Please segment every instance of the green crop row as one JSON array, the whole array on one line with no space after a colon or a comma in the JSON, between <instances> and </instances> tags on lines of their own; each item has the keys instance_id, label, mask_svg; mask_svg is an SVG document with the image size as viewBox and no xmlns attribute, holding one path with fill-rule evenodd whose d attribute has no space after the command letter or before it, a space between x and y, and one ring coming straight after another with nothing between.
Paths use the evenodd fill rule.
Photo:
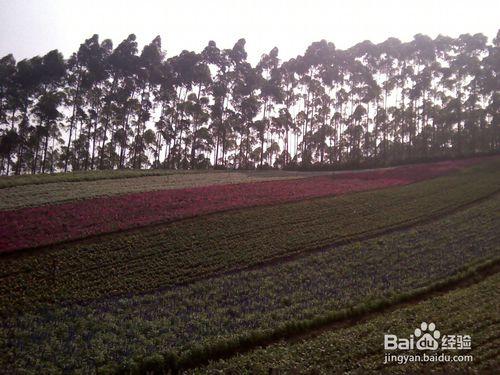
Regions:
<instances>
[{"instance_id":1,"label":"green crop row","mask_svg":"<svg viewBox=\"0 0 500 375\"><path fill-rule=\"evenodd\" d=\"M337 373L358 373L363 374L388 372L397 374L418 373L493 373L498 370L500 362L498 351L500 340L499 302L500 298L500 274L497 273L478 284L451 292L377 317L348 328L344 328L325 332L314 338L294 343L283 342L226 360L215 361L206 367L193 370L192 374L212 374L229 373L246 374L301 373L328 374ZM390 363L384 364L383 334L390 333L406 338L423 322L433 321L441 334L454 335L471 335L472 350L437 351L438 355L442 353L454 355L473 355L473 362L416 362L404 364ZM416 351L398 351L390 354L423 354ZM426 350L427 355L433 353Z\"/></svg>"},{"instance_id":2,"label":"green crop row","mask_svg":"<svg viewBox=\"0 0 500 375\"><path fill-rule=\"evenodd\" d=\"M263 171L246 171L220 170L166 170L162 169L140 170L135 170L127 169L125 170L105 170L70 172L66 173L44 174L29 175L9 176L0 176L0 189L28 185L37 185L67 182L80 182L110 179L125 179L149 176L184 175L207 174L243 174L251 176L269 178L278 177L304 177L314 175L319 175L330 174L333 172L312 172L290 171L275 170Z\"/></svg>"},{"instance_id":3,"label":"green crop row","mask_svg":"<svg viewBox=\"0 0 500 375\"><path fill-rule=\"evenodd\" d=\"M424 221L494 193L500 187L500 174L496 173L498 163L407 186L327 198L323 198L276 206L260 207L204 216L131 232L104 236L94 240L60 246L44 250L8 255L0 257L0 312L18 307L24 309L40 302L58 302L87 301L108 296L151 291L257 265L306 251L325 247L383 233L389 229L400 228Z\"/></svg>"},{"instance_id":4,"label":"green crop row","mask_svg":"<svg viewBox=\"0 0 500 375\"><path fill-rule=\"evenodd\" d=\"M145 176L155 176L176 173L178 171L166 170L104 170L102 171L85 171L62 173L29 175L9 176L4 176L0 177L0 189L3 188L28 185L37 185L64 182L91 181L105 179L118 179L131 178Z\"/></svg>"},{"instance_id":5,"label":"green crop row","mask_svg":"<svg viewBox=\"0 0 500 375\"><path fill-rule=\"evenodd\" d=\"M232 353L241 346L263 343L270 338L284 336L385 306L464 277L464 267L470 267L474 271L489 264L498 256L500 233L498 218L500 200L499 196L432 223L358 243L354 243L284 263L202 281L149 294L107 298L89 303L60 306L46 306L3 317L0 327L0 338L10 350L2 355L4 361L3 367L15 370L89 372L107 362L121 363L129 369L164 357L162 353L171 353L166 359L185 365L226 352ZM144 362L139 359L152 353L160 354Z\"/></svg>"}]
</instances>

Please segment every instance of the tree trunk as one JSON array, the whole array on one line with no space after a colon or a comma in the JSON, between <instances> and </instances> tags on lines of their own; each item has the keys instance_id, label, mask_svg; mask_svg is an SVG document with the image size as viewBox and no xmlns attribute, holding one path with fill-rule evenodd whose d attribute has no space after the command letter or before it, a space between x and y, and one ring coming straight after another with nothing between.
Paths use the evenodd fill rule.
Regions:
<instances>
[{"instance_id":1,"label":"tree trunk","mask_svg":"<svg viewBox=\"0 0 500 375\"><path fill-rule=\"evenodd\" d=\"M44 151L43 155L43 159L41 169L42 167L41 172L42 174L45 173L45 169L47 153L48 146L49 140L49 134L47 134L47 135L45 138ZM48 131L50 131L49 129Z\"/></svg>"},{"instance_id":2,"label":"tree trunk","mask_svg":"<svg viewBox=\"0 0 500 375\"><path fill-rule=\"evenodd\" d=\"M108 127L110 120L111 100L112 100L110 95L106 102L106 107L107 111L106 116L104 122L104 127L103 138L101 148L99 165L99 169L103 169L104 165L104 161L105 143L107 139L107 133ZM117 80L117 79L116 75L114 75L110 94L111 96L114 92L116 88Z\"/></svg>"},{"instance_id":3,"label":"tree trunk","mask_svg":"<svg viewBox=\"0 0 500 375\"><path fill-rule=\"evenodd\" d=\"M81 77L80 79L81 73L78 79L77 86L74 98L73 99L73 107L72 114L70 122L69 136L66 153L64 172L67 172L68 163L70 146L71 145L72 135L73 128L76 115L77 102L79 97L80 85Z\"/></svg>"}]
</instances>

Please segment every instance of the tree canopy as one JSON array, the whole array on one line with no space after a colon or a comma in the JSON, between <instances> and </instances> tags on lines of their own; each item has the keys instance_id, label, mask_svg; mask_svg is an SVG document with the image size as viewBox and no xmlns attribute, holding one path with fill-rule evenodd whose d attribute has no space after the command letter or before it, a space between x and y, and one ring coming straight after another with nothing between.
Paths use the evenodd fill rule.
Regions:
<instances>
[{"instance_id":1,"label":"tree canopy","mask_svg":"<svg viewBox=\"0 0 500 375\"><path fill-rule=\"evenodd\" d=\"M452 38L440 35L434 39L418 33L409 43L391 37L378 45L366 40L346 50L337 49L333 43L322 40L311 44L302 55L281 62L277 47L264 54L254 67L248 62L244 39L238 40L232 48L220 49L213 40L199 52L183 51L177 56L167 56L159 36L139 50L135 35L131 34L115 47L109 39L101 40L97 34L84 41L66 61L58 50L16 62L11 54L0 59L0 173L5 174L43 173L56 171L137 168L197 169L202 168L330 168L376 165L495 152L500 151L500 31L490 44L483 34L465 34Z\"/></svg>"}]
</instances>

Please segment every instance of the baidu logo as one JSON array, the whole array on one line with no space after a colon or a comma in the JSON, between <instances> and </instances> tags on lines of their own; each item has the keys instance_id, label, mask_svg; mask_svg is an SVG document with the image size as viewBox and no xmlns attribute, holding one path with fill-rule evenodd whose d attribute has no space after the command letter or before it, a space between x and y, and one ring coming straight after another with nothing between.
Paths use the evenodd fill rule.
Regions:
<instances>
[{"instance_id":1,"label":"baidu logo","mask_svg":"<svg viewBox=\"0 0 500 375\"><path fill-rule=\"evenodd\" d=\"M456 350L471 349L471 339L470 335L443 335L436 327L435 323L422 322L408 338L402 338L392 334L384 334L384 349L390 352L385 352L384 357L384 364L396 363L400 365L415 362L473 362L473 356L462 352L447 352L447 350ZM407 350L411 352L400 352Z\"/></svg>"},{"instance_id":2,"label":"baidu logo","mask_svg":"<svg viewBox=\"0 0 500 375\"><path fill-rule=\"evenodd\" d=\"M441 335L439 331L435 329L435 324L431 322L431 323L427 324L426 322L422 322L420 328L416 328L414 332L414 336L418 339L416 342L416 348L419 350L437 350L439 346L439 342L437 341Z\"/></svg>"},{"instance_id":3,"label":"baidu logo","mask_svg":"<svg viewBox=\"0 0 500 375\"><path fill-rule=\"evenodd\" d=\"M470 335L442 335L440 331L436 329L435 323L422 322L419 327L415 329L413 334L411 334L409 338L400 338L396 335L392 334L384 334L384 350L418 350L459 349L471 349L471 339Z\"/></svg>"}]
</instances>

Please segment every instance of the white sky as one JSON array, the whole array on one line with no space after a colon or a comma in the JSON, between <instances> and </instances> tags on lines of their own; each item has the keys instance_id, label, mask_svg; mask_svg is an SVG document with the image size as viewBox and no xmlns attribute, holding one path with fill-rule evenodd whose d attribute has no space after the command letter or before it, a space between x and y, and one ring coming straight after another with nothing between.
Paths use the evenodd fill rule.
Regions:
<instances>
[{"instance_id":1,"label":"white sky","mask_svg":"<svg viewBox=\"0 0 500 375\"><path fill-rule=\"evenodd\" d=\"M134 0L0 0L0 57L12 52L17 60L46 52L58 48L67 58L87 38L97 32L101 39L111 38L115 46L130 33L136 33L140 45L150 42L156 35L161 35L163 46L169 56L177 54L184 49L201 51L210 40L215 40L219 48L230 48L241 36L247 40L246 48L251 62L255 63L262 53L269 52L275 45L280 49L280 59L287 59L303 53L311 42L323 39L334 42L338 48L347 48L367 38L377 44L391 35L407 42L418 32L434 37L440 33L454 37L464 33L482 32L491 39L500 27L500 0L494 0L363 0L292 0L288 1L270 0Z\"/></svg>"}]
</instances>

